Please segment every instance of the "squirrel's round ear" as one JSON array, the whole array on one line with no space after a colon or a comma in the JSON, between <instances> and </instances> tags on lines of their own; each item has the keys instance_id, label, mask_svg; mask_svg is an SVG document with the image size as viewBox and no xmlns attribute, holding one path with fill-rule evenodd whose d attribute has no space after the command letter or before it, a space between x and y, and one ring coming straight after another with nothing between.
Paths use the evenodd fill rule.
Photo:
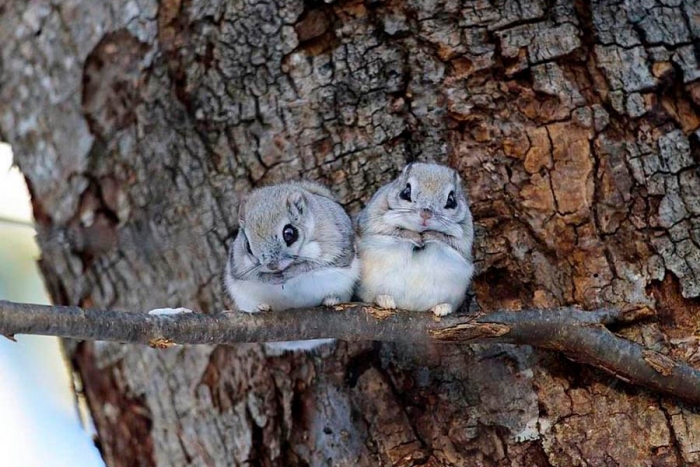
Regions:
<instances>
[{"instance_id":1,"label":"squirrel's round ear","mask_svg":"<svg viewBox=\"0 0 700 467\"><path fill-rule=\"evenodd\" d=\"M244 197L239 201L238 210L238 222L239 226L243 226L244 222L245 212L245 204L247 199L248 198Z\"/></svg>"},{"instance_id":2,"label":"squirrel's round ear","mask_svg":"<svg viewBox=\"0 0 700 467\"><path fill-rule=\"evenodd\" d=\"M414 163L412 162L408 164L402 169L402 170L399 176L399 178L404 180L407 179L410 173Z\"/></svg>"},{"instance_id":3,"label":"squirrel's round ear","mask_svg":"<svg viewBox=\"0 0 700 467\"><path fill-rule=\"evenodd\" d=\"M461 175L457 170L453 170L454 174L454 185L457 192L461 194L468 203L469 200L469 196L463 179Z\"/></svg>"},{"instance_id":4,"label":"squirrel's round ear","mask_svg":"<svg viewBox=\"0 0 700 467\"><path fill-rule=\"evenodd\" d=\"M453 182L456 188L463 188L463 183L462 178L458 171L452 168L453 172L453 176L454 180Z\"/></svg>"},{"instance_id":5,"label":"squirrel's round ear","mask_svg":"<svg viewBox=\"0 0 700 467\"><path fill-rule=\"evenodd\" d=\"M305 196L303 192L299 191L296 191L291 193L287 199L287 207L289 212L293 217L298 218L304 215L306 211L307 207L307 201Z\"/></svg>"}]
</instances>

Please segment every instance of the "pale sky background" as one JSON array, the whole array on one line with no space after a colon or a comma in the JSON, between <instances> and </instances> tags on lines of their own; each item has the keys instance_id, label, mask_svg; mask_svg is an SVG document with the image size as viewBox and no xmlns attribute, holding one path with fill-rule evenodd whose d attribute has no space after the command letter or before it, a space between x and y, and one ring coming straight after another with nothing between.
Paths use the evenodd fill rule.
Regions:
<instances>
[{"instance_id":1,"label":"pale sky background","mask_svg":"<svg viewBox=\"0 0 700 467\"><path fill-rule=\"evenodd\" d=\"M17 336L18 344L0 336L0 467L95 467L104 465L90 435L83 427L78 414L67 367L64 361L56 338L29 336ZM34 238L34 231L31 227L31 210L28 192L23 178L17 169L12 167L12 153L8 144L0 143L0 299L24 302L49 303L36 264L39 254ZM18 226L14 221L28 224ZM90 421L86 430L91 430Z\"/></svg>"}]
</instances>

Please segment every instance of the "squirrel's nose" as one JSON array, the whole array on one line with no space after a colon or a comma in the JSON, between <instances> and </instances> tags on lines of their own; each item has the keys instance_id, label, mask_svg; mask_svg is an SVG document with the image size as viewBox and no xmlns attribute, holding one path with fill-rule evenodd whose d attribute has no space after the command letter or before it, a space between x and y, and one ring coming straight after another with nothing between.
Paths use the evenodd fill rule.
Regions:
<instances>
[{"instance_id":1,"label":"squirrel's nose","mask_svg":"<svg viewBox=\"0 0 700 467\"><path fill-rule=\"evenodd\" d=\"M267 268L271 271L277 271L279 268L279 262L277 261L271 261L267 263Z\"/></svg>"},{"instance_id":2,"label":"squirrel's nose","mask_svg":"<svg viewBox=\"0 0 700 467\"><path fill-rule=\"evenodd\" d=\"M420 212L420 216L423 220L427 220L432 218L433 217L433 213L431 209L421 209Z\"/></svg>"}]
</instances>

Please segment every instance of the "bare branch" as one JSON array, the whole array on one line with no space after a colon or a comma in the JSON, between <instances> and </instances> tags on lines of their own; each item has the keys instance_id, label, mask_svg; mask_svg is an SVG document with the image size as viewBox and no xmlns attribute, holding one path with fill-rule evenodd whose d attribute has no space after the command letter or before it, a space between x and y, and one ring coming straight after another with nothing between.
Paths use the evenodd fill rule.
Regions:
<instances>
[{"instance_id":1,"label":"bare branch","mask_svg":"<svg viewBox=\"0 0 700 467\"><path fill-rule=\"evenodd\" d=\"M332 309L322 308L299 309L286 312L252 314L236 312L228 312L212 315L191 313L176 315L162 315L81 309L77 307L47 306L0 301L0 334L11 336L18 334L39 334L87 340L100 340L147 344L152 346L163 347L174 344L227 344L333 338L350 341L367 340L437 343L499 343L525 345L562 352L572 360L602 369L625 381L639 385L698 404L700 400L700 372L684 363L613 334L606 326L634 322L654 315L649 308L612 309L591 311L569 308L547 310L503 311L480 315L454 315L438 319L431 314L384 310L362 304L345 304Z\"/></svg>"},{"instance_id":2,"label":"bare branch","mask_svg":"<svg viewBox=\"0 0 700 467\"><path fill-rule=\"evenodd\" d=\"M6 217L0 216L0 224L4 224L28 228L35 229L35 227L33 223L17 219Z\"/></svg>"}]
</instances>

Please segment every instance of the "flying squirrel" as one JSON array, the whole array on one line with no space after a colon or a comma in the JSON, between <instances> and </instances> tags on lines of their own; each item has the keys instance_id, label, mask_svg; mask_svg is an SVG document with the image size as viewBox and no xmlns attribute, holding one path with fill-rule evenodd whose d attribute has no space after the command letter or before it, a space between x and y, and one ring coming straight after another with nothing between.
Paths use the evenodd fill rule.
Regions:
<instances>
[{"instance_id":1,"label":"flying squirrel","mask_svg":"<svg viewBox=\"0 0 700 467\"><path fill-rule=\"evenodd\" d=\"M361 266L358 294L360 299L388 309L398 308L413 311L430 311L439 316L450 314L463 303L474 269L471 252L474 234L471 210L458 173L451 168L435 164L413 163L406 166L398 178L378 190L358 217L356 225L358 254Z\"/></svg>"},{"instance_id":2,"label":"flying squirrel","mask_svg":"<svg viewBox=\"0 0 700 467\"><path fill-rule=\"evenodd\" d=\"M230 250L225 273L226 289L240 311L249 312L269 311L276 312L298 307L330 306L350 301L359 275L359 263L355 250L352 222L342 207L327 188L314 182L303 181L280 184L259 188L249 193L239 205L239 232ZM309 350L333 341L333 338L307 341L266 343L268 350L281 352L285 350Z\"/></svg>"}]
</instances>

